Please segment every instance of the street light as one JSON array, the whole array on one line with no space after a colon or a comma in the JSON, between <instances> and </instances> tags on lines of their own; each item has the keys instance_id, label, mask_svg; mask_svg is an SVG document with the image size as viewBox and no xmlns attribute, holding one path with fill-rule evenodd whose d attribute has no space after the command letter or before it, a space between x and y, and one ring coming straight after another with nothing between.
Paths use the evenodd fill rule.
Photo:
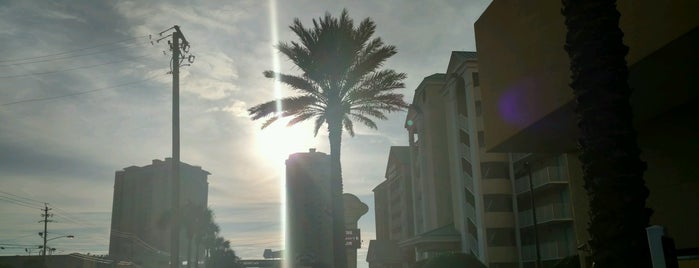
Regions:
<instances>
[{"instance_id":1,"label":"street light","mask_svg":"<svg viewBox=\"0 0 699 268\"><path fill-rule=\"evenodd\" d=\"M53 240L55 240L61 238L68 238L72 239L76 237L73 235L65 235L54 237L55 238L46 239L46 237L44 237L44 232L39 232L39 236L44 238L44 245L38 247L41 248L41 255L44 256L44 263L46 263L46 242Z\"/></svg>"}]
</instances>

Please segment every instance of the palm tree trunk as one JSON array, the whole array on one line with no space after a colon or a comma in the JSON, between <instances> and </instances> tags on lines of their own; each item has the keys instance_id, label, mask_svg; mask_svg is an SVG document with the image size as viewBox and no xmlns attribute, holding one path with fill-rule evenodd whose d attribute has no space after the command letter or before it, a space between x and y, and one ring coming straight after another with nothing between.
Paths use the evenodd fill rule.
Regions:
<instances>
[{"instance_id":1,"label":"palm tree trunk","mask_svg":"<svg viewBox=\"0 0 699 268\"><path fill-rule=\"evenodd\" d=\"M345 228L344 217L344 206L342 196L343 191L341 165L341 146L342 124L342 116L330 116L328 123L331 165L331 179L333 226L333 246L334 268L343 268L347 266L345 242L344 239Z\"/></svg>"},{"instance_id":2,"label":"palm tree trunk","mask_svg":"<svg viewBox=\"0 0 699 268\"><path fill-rule=\"evenodd\" d=\"M596 267L649 267L649 254L645 232L652 211L644 205L649 192L642 177L647 165L639 159L640 151L637 142L637 135L632 122L632 110L629 100L632 91L628 84L628 69L625 59L628 49L623 43L623 34L619 26L619 13L616 9L615 1L604 0L588 1L562 0L566 26L568 30L565 48L570 58L572 87L577 101L576 111L581 135L579 141L585 186L590 200L590 221L588 229L591 239L589 243Z\"/></svg>"}]
</instances>

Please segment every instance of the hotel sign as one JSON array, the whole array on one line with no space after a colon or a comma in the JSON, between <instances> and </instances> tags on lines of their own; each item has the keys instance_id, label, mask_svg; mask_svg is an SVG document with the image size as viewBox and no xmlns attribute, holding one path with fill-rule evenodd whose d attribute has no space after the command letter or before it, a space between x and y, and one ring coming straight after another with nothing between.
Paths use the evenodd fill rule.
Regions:
<instances>
[{"instance_id":1,"label":"hotel sign","mask_svg":"<svg viewBox=\"0 0 699 268\"><path fill-rule=\"evenodd\" d=\"M345 234L345 246L348 248L356 249L361 248L361 242L360 229L346 229Z\"/></svg>"}]
</instances>

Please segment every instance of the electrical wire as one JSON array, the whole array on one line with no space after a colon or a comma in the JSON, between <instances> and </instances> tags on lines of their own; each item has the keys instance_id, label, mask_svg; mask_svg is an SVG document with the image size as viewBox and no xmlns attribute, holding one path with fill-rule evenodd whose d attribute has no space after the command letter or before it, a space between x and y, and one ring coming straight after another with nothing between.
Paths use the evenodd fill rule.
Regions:
<instances>
[{"instance_id":1,"label":"electrical wire","mask_svg":"<svg viewBox=\"0 0 699 268\"><path fill-rule=\"evenodd\" d=\"M5 64L0 64L0 67L15 66L30 64L37 63L47 62L52 61L68 59L86 56L104 53L119 50L136 47L137 46L121 46L123 47L118 47L106 50L102 50L94 52L88 53L83 54L73 55L62 57L48 59L33 61L15 63ZM149 42L143 42L141 43L137 43L134 45L141 45Z\"/></svg>"},{"instance_id":2,"label":"electrical wire","mask_svg":"<svg viewBox=\"0 0 699 268\"><path fill-rule=\"evenodd\" d=\"M13 201L9 199L4 199L8 197L4 197L0 196L0 200L8 202L16 205L23 206L28 208L37 209L41 209L43 208L28 205L14 201Z\"/></svg>"},{"instance_id":3,"label":"electrical wire","mask_svg":"<svg viewBox=\"0 0 699 268\"><path fill-rule=\"evenodd\" d=\"M122 43L141 38L147 37L149 35L142 35L144 36L140 36L121 40L105 43L88 47L81 48L73 50L67 51L51 54L39 56L25 58L0 60L0 63L18 61L23 61L37 59L50 57L63 55L68 54L75 52L82 51L99 47L111 45L119 43Z\"/></svg>"},{"instance_id":4,"label":"electrical wire","mask_svg":"<svg viewBox=\"0 0 699 268\"><path fill-rule=\"evenodd\" d=\"M4 76L0 76L0 78L14 78L30 76L50 74L56 73L76 70L89 68L119 63L130 61L142 58L149 56L150 55L141 55L143 56L139 56L122 60L116 61L107 62L103 63L90 65L74 67L74 68L63 69L51 71L43 72L32 73L12 75Z\"/></svg>"},{"instance_id":5,"label":"electrical wire","mask_svg":"<svg viewBox=\"0 0 699 268\"><path fill-rule=\"evenodd\" d=\"M28 201L37 203L39 205L43 206L47 202L25 197L11 193L0 190L0 193L12 196L16 198L24 199Z\"/></svg>"},{"instance_id":6,"label":"electrical wire","mask_svg":"<svg viewBox=\"0 0 699 268\"><path fill-rule=\"evenodd\" d=\"M115 85L106 87L89 90L51 97L37 98L28 99L11 102L0 104L0 106L8 106L23 103L43 101L58 99L68 97L86 94L101 91L122 87L135 84L140 83L151 80L163 74L156 74L151 76L144 79Z\"/></svg>"}]
</instances>

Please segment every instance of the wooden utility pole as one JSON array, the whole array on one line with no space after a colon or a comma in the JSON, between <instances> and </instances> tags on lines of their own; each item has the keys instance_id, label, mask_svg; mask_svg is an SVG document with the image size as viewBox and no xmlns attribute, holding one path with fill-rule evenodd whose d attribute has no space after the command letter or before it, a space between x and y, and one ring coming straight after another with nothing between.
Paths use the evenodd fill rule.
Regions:
<instances>
[{"instance_id":1,"label":"wooden utility pole","mask_svg":"<svg viewBox=\"0 0 699 268\"><path fill-rule=\"evenodd\" d=\"M43 220L38 221L41 223L42 221L44 224L44 229L42 234L41 232L41 234L43 238L42 257L44 265L45 268L47 264L46 259L46 251L47 239L48 235L47 230L48 222L52 222L53 221L48 219L48 218L53 216L53 214L49 214L50 208L48 208L48 204L44 203L45 206L42 214Z\"/></svg>"},{"instance_id":2,"label":"wooden utility pole","mask_svg":"<svg viewBox=\"0 0 699 268\"><path fill-rule=\"evenodd\" d=\"M175 268L180 267L180 262L179 253L180 245L179 241L180 235L180 138L179 105L179 68L185 58L183 55L189 52L189 44L178 26L176 25L160 33L161 37L165 32L175 29L172 33L157 40L159 41L171 35L172 41L168 41L172 55L171 69L172 77L172 91L173 95L172 104L172 158L171 169L172 197L171 201L172 215L170 253L170 267ZM194 56L190 55L187 58L190 64L194 61Z\"/></svg>"}]
</instances>

